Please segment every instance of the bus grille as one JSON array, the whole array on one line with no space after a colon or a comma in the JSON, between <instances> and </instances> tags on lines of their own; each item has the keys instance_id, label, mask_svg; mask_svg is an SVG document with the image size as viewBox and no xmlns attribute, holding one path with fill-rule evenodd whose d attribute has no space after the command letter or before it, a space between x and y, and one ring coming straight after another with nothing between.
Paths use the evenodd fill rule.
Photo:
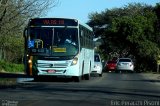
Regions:
<instances>
[{"instance_id":1,"label":"bus grille","mask_svg":"<svg viewBox=\"0 0 160 106\"><path fill-rule=\"evenodd\" d=\"M55 62L54 67L60 67L58 66L63 67L63 66L66 67L68 66L68 63L56 63Z\"/></svg>"},{"instance_id":2,"label":"bus grille","mask_svg":"<svg viewBox=\"0 0 160 106\"><path fill-rule=\"evenodd\" d=\"M45 68L49 68L62 67L67 67L68 65L68 63L59 63L49 64L45 64L41 63L36 65L38 66L36 67Z\"/></svg>"}]
</instances>

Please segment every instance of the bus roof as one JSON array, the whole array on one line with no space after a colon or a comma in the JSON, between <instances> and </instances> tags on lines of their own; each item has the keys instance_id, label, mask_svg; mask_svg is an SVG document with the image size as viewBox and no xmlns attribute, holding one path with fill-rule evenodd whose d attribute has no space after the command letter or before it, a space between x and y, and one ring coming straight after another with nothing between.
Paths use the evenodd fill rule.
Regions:
<instances>
[{"instance_id":1,"label":"bus roof","mask_svg":"<svg viewBox=\"0 0 160 106\"><path fill-rule=\"evenodd\" d=\"M81 23L79 20L79 24L83 26L92 31L94 30L89 26L87 24Z\"/></svg>"}]
</instances>

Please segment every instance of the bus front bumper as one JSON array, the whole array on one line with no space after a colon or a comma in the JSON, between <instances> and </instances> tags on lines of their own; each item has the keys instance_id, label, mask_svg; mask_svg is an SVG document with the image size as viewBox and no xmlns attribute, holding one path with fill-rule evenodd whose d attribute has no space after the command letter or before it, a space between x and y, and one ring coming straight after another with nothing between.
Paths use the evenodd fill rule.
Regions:
<instances>
[{"instance_id":1,"label":"bus front bumper","mask_svg":"<svg viewBox=\"0 0 160 106\"><path fill-rule=\"evenodd\" d=\"M38 72L37 75L40 76L53 76L62 77L66 77L79 76L79 70L77 69L73 66L72 67L64 68L48 68L50 69L42 68L38 68Z\"/></svg>"}]
</instances>

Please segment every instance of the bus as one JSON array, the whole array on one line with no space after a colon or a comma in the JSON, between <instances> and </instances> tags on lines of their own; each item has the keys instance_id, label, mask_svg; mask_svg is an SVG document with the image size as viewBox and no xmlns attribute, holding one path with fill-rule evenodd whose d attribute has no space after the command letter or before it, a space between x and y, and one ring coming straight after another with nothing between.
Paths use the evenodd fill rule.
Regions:
<instances>
[{"instance_id":1,"label":"bus","mask_svg":"<svg viewBox=\"0 0 160 106\"><path fill-rule=\"evenodd\" d=\"M69 78L73 78L74 81L79 82L83 79L88 80L90 79L90 74L94 67L94 42L93 40L94 36L92 28L85 24L80 23L79 20L75 19L63 18L34 18L29 20L28 24L24 31L24 42L25 46L24 55L24 65L26 74L35 78L35 79L40 77L42 76L47 77L52 76Z\"/></svg>"}]
</instances>

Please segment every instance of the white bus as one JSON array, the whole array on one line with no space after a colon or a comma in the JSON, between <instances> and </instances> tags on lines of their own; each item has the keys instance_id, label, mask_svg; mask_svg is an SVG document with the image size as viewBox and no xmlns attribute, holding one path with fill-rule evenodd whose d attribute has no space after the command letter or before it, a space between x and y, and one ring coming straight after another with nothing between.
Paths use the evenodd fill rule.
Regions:
<instances>
[{"instance_id":1,"label":"white bus","mask_svg":"<svg viewBox=\"0 0 160 106\"><path fill-rule=\"evenodd\" d=\"M83 79L88 80L90 79L90 74L94 67L94 46L93 37L94 37L93 33L92 28L85 24L81 24L78 20L74 19L62 18L33 18L35 19L30 19L27 27L24 31L25 45L24 59L25 71L27 75L32 76L35 78L39 78L41 76L49 76L66 77L70 77L74 79L74 81L78 82Z\"/></svg>"}]
</instances>

